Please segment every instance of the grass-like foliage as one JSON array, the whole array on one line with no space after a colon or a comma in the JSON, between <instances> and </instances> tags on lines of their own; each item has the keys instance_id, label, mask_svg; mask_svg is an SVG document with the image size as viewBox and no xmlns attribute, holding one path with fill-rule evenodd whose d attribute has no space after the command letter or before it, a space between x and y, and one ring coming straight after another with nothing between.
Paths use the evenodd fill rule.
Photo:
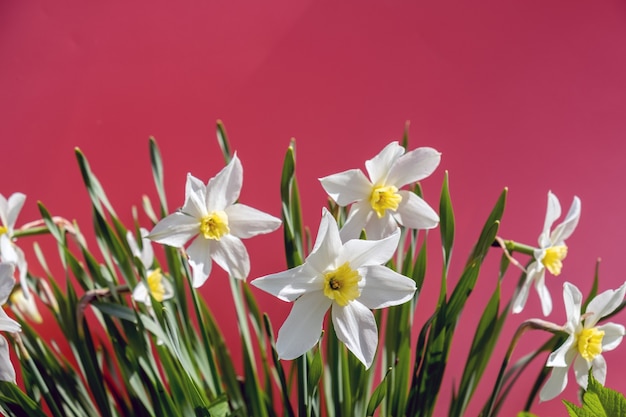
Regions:
<instances>
[{"instance_id":1,"label":"grass-like foliage","mask_svg":"<svg viewBox=\"0 0 626 417\"><path fill-rule=\"evenodd\" d=\"M193 210L198 210L198 241L214 252L204 260L231 272L237 259L230 249L221 252L218 245L225 236L249 233L234 220L255 231L259 224L239 218L228 207L213 209L207 196L207 212L191 207L189 195L213 192L219 179L205 186L191 181L183 211L170 211L164 185L164 167L156 140L150 139L149 150L158 202L143 198L143 217L134 210L133 224L122 223L83 153L76 149L76 157L91 205L93 234L83 235L84 226L62 219L39 202L41 221L18 228L5 223L17 216L3 216L0 234L5 236L0 259L23 274L7 303L22 332L5 333L9 339L0 345L0 409L8 416L208 416L217 417L404 416L465 415L471 400L483 405L481 417L496 416L511 392L525 393L527 415L551 368L539 370L534 386L520 387L517 380L533 361L544 361L547 355L572 339L578 356L590 364L602 351L614 348L621 338L619 325L602 330L606 344L597 340L600 330L587 332L589 344L580 348L581 330L574 332L541 320L526 320L511 340L502 340L502 330L514 307L525 304L524 289L540 273L552 272L562 243L556 239L537 249L498 237L508 194L505 188L485 212L481 230L459 276L449 277L455 239L455 217L448 172L444 178L437 211L423 211L425 228L407 227L410 217L402 212L407 201L423 202L420 182L383 184L383 180L349 173L374 189L369 199L361 207L375 210L367 222L393 218L388 235L364 221L359 242L334 232L354 220L340 195L331 199L317 239L303 223L296 169L296 143L292 140L285 155L280 187L282 228L286 266L301 275L322 258L333 259L331 251L354 260L322 270L319 289L314 278L303 280L302 294L296 284L278 288L274 276L258 281L260 289L267 287L302 310L306 300L319 300L329 312L323 320L323 329L309 328L315 343L295 359L285 358L294 349L287 324L279 337L275 321L264 312L254 297L259 291L233 272L228 279L234 303L243 356L232 357L214 312L195 288L207 277L199 277L197 243L158 246L154 258L142 228L153 231L147 238L167 240L175 226L156 226L166 218L188 221ZM484 273L490 276L482 286L492 285L491 297L486 298L463 369L447 369L449 353L468 299ZM590 374L582 408L566 402L571 417L626 415L624 397L604 388ZM550 331L543 345L511 363L513 349L518 349L525 330ZM47 309L58 330L56 341L40 337L36 316L26 307L34 304ZM473 398L489 364L495 360L503 364L487 398ZM218 122L216 134L228 168L238 164L222 124ZM417 313L428 318L417 332L414 325L420 296L437 299L435 311ZM372 317L379 336L366 337L363 329L342 328L353 313L355 327ZM454 374L453 396L447 405L440 402L445 372ZM19 248L35 238L33 266L28 274ZM510 275L520 275L517 294L502 294L501 280ZM499 271L481 271L489 251L502 255ZM427 272L439 279L437 295L422 293ZM379 285L379 295L396 292L395 299L370 301L369 285ZM397 246L386 259L368 248L388 247L391 238ZM594 307L598 276L584 307L589 314ZM429 263L429 252L443 250L442 266ZM388 291L385 280L375 281L375 272L396 281L397 289ZM420 150L435 168L439 155L433 150ZM613 298L617 304L608 314L622 309L623 293L617 291ZM328 177L324 185L328 191L346 177ZM440 233L442 248L430 248L433 233ZM497 344L508 348L504 357L495 356ZM547 364L559 373L566 363ZM386 179L403 176L390 168ZM525 257L526 269L513 257ZM25 291L26 301L14 294ZM377 257L377 265L363 257ZM12 364L18 370L14 383ZM408 144L408 134L405 130L404 149ZM13 276L4 278L12 286Z\"/></svg>"}]
</instances>

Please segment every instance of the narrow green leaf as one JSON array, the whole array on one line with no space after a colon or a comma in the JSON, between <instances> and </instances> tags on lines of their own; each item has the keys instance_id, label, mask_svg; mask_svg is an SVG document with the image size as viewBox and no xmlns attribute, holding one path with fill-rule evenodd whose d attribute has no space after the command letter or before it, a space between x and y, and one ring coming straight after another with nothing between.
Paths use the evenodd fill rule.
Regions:
<instances>
[{"instance_id":1,"label":"narrow green leaf","mask_svg":"<svg viewBox=\"0 0 626 417\"><path fill-rule=\"evenodd\" d=\"M322 376L323 364L321 353L321 349L317 348L313 354L310 360L308 370L308 386L309 396L312 397L317 388L321 377Z\"/></svg>"},{"instance_id":2,"label":"narrow green leaf","mask_svg":"<svg viewBox=\"0 0 626 417\"><path fill-rule=\"evenodd\" d=\"M302 252L302 240L303 234L301 220L301 216L297 186L295 178L295 140L292 140L287 150L284 161L281 178L281 187L282 215L284 235L285 253L288 267L292 268L301 264L305 255Z\"/></svg>"},{"instance_id":3,"label":"narrow green leaf","mask_svg":"<svg viewBox=\"0 0 626 417\"><path fill-rule=\"evenodd\" d=\"M380 383L373 392L368 403L366 411L366 416L373 416L375 411L379 406L385 397L387 392L387 378L390 373L391 369L390 367L385 374L385 375Z\"/></svg>"},{"instance_id":4,"label":"narrow green leaf","mask_svg":"<svg viewBox=\"0 0 626 417\"><path fill-rule=\"evenodd\" d=\"M132 323L137 323L137 318L135 310L125 306L119 304L103 302L93 301L91 305L107 315L128 321Z\"/></svg>"},{"instance_id":5,"label":"narrow green leaf","mask_svg":"<svg viewBox=\"0 0 626 417\"><path fill-rule=\"evenodd\" d=\"M500 281L498 281L496 288L485 308L479 322L472 342L459 387L458 392L458 397L455 398L450 408L450 416L456 416L460 417L464 415L467 406L482 376L487 365L492 358L492 354L504 323L505 312L502 317L498 317L500 297Z\"/></svg>"},{"instance_id":6,"label":"narrow green leaf","mask_svg":"<svg viewBox=\"0 0 626 417\"><path fill-rule=\"evenodd\" d=\"M412 278L416 283L417 290L418 296L422 289L426 274L427 256L427 244L426 240L424 240L414 263L412 273Z\"/></svg>"},{"instance_id":7,"label":"narrow green leaf","mask_svg":"<svg viewBox=\"0 0 626 417\"><path fill-rule=\"evenodd\" d=\"M157 192L161 209L161 217L165 216L168 212L167 203L164 186L164 174L161 155L155 138L151 136L149 139L149 147L151 164L154 182Z\"/></svg>"},{"instance_id":8,"label":"narrow green leaf","mask_svg":"<svg viewBox=\"0 0 626 417\"><path fill-rule=\"evenodd\" d=\"M228 139L225 128L221 120L218 120L217 123L216 132L218 143L222 152L226 165L231 161L232 155Z\"/></svg>"},{"instance_id":9,"label":"narrow green leaf","mask_svg":"<svg viewBox=\"0 0 626 417\"><path fill-rule=\"evenodd\" d=\"M501 194L486 222L475 246L463 272L450 298L448 305L446 322L450 323L457 320L460 313L475 285L477 280L481 265L497 234L503 213L506 200L507 188Z\"/></svg>"},{"instance_id":10,"label":"narrow green leaf","mask_svg":"<svg viewBox=\"0 0 626 417\"><path fill-rule=\"evenodd\" d=\"M598 294L599 284L599 274L600 260L599 258L596 262L594 277L590 291L585 300L582 306L582 310L580 311L586 311L588 305L593 298Z\"/></svg>"},{"instance_id":11,"label":"narrow green leaf","mask_svg":"<svg viewBox=\"0 0 626 417\"><path fill-rule=\"evenodd\" d=\"M23 416L36 417L45 417L45 415L40 409L37 403L24 394L14 383L6 381L0 381L0 406L8 411L10 416L23 417Z\"/></svg>"},{"instance_id":12,"label":"narrow green leaf","mask_svg":"<svg viewBox=\"0 0 626 417\"><path fill-rule=\"evenodd\" d=\"M440 200L440 205L439 209L440 213L440 228L441 238L444 254L444 263L446 270L449 264L454 240L455 226L455 220L449 193L449 182L448 173L446 170L444 177Z\"/></svg>"},{"instance_id":13,"label":"narrow green leaf","mask_svg":"<svg viewBox=\"0 0 626 417\"><path fill-rule=\"evenodd\" d=\"M107 209L110 214L116 215L111 204L110 204L100 183L91 170L88 162L84 154L80 150L79 148L75 148L75 153L84 183L88 191L92 201L93 206L99 211L102 211L102 204Z\"/></svg>"},{"instance_id":14,"label":"narrow green leaf","mask_svg":"<svg viewBox=\"0 0 626 417\"><path fill-rule=\"evenodd\" d=\"M405 123L401 145L406 149L408 149L409 133L410 122L408 119Z\"/></svg>"}]
</instances>

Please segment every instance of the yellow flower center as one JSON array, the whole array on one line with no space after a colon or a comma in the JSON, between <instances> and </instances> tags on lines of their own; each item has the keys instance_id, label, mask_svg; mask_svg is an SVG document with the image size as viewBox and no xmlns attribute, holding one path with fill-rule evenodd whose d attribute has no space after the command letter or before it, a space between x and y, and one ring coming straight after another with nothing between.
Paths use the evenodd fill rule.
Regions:
<instances>
[{"instance_id":1,"label":"yellow flower center","mask_svg":"<svg viewBox=\"0 0 626 417\"><path fill-rule=\"evenodd\" d=\"M377 214L378 218L382 218L384 216L387 209L396 211L403 197L398 193L398 189L394 186L376 186L373 190L370 196L370 203L373 209Z\"/></svg>"},{"instance_id":2,"label":"yellow flower center","mask_svg":"<svg viewBox=\"0 0 626 417\"><path fill-rule=\"evenodd\" d=\"M324 295L333 300L341 306L346 306L348 302L360 297L360 291L358 287L358 283L362 278L357 271L351 269L349 263L347 262L335 270L324 273Z\"/></svg>"},{"instance_id":3,"label":"yellow flower center","mask_svg":"<svg viewBox=\"0 0 626 417\"><path fill-rule=\"evenodd\" d=\"M578 350L582 357L589 362L593 360L598 355L602 353L602 342L605 332L595 328L583 329L578 336L578 340L577 344Z\"/></svg>"},{"instance_id":4,"label":"yellow flower center","mask_svg":"<svg viewBox=\"0 0 626 417\"><path fill-rule=\"evenodd\" d=\"M551 247L545 250L545 254L541 262L545 267L551 273L556 276L560 274L563 266L562 261L567 255L567 246L563 245Z\"/></svg>"},{"instance_id":5,"label":"yellow flower center","mask_svg":"<svg viewBox=\"0 0 626 417\"><path fill-rule=\"evenodd\" d=\"M148 275L147 280L148 287L154 299L160 302L162 302L164 298L165 294L165 289L162 282L163 278L160 268L157 268Z\"/></svg>"},{"instance_id":6,"label":"yellow flower center","mask_svg":"<svg viewBox=\"0 0 626 417\"><path fill-rule=\"evenodd\" d=\"M228 226L228 218L227 214L223 211L218 210L211 213L205 216L201 219L200 230L205 239L219 240L223 235L228 234L230 230Z\"/></svg>"},{"instance_id":7,"label":"yellow flower center","mask_svg":"<svg viewBox=\"0 0 626 417\"><path fill-rule=\"evenodd\" d=\"M8 232L8 228L4 226L1 226L0 224L0 236Z\"/></svg>"}]
</instances>

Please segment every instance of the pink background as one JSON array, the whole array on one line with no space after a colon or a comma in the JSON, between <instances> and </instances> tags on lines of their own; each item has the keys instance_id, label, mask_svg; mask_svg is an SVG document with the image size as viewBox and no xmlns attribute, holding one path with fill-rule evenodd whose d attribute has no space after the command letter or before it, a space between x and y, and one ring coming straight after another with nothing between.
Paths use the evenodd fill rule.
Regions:
<instances>
[{"instance_id":1,"label":"pink background","mask_svg":"<svg viewBox=\"0 0 626 417\"><path fill-rule=\"evenodd\" d=\"M215 138L215 121L221 118L244 165L245 179L241 201L279 216L279 182L282 157L291 137L297 137L298 171L306 222L315 232L326 197L316 178L350 168L360 168L389 141L400 139L405 121L411 120L411 147L432 146L443 152L441 167L423 184L427 201L436 207L444 170L449 171L458 232L450 280L454 282L481 226L502 188L508 185L510 194L500 235L534 245L542 227L548 189L561 198L564 213L575 194L582 198L582 220L570 243L562 276L547 279L556 306L550 320L563 324L562 281L569 280L588 292L596 258L602 256L601 289L615 288L623 283L624 185L626 70L626 3L622 1L408 2L255 1L165 2L0 1L0 192L6 196L19 190L29 196L17 225L37 218L36 201L41 200L53 214L79 219L84 230L90 229L89 204L74 160L73 147L83 149L121 217L130 224L130 206L140 204L143 193L156 200L151 180L147 137L154 134L163 154L170 208L182 205L186 172L207 180L224 165ZM444 388L458 381L471 335L462 329L472 328L495 284L499 255L494 252L484 269L475 293L463 316ZM251 278L284 269L281 232L247 241L252 261ZM216 269L202 290L231 336L232 305L221 301L228 292L224 274ZM432 257L425 292L417 311L418 322L431 314L439 273L438 235L430 236ZM626 345L605 355L609 366L607 385L626 392L626 379L620 377ZM475 415L491 386L506 346L502 345L468 415ZM523 406L527 385L542 363L536 362L501 415L512 415ZM532 291L527 310L507 322L507 339L523 319L542 316L537 297ZM290 307L259 293L262 308L269 311L277 329ZM532 407L540 416L565 415L563 404L556 400ZM546 338L541 333L526 335L518 356ZM509 298L519 274L512 270L505 280L504 293ZM443 392L437 415L445 415L450 392ZM563 397L575 400L576 390L573 375ZM32 238L19 241L29 254ZM31 272L41 273L32 257ZM614 320L624 322L625 313Z\"/></svg>"}]
</instances>

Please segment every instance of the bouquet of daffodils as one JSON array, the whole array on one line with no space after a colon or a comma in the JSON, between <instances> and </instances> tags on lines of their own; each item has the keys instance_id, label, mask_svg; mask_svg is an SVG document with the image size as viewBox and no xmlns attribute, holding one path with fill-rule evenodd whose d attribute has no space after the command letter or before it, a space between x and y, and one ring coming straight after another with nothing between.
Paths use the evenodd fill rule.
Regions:
<instances>
[{"instance_id":1,"label":"bouquet of daffodils","mask_svg":"<svg viewBox=\"0 0 626 417\"><path fill-rule=\"evenodd\" d=\"M577 197L560 223L552 227L562 214L558 198L549 192L546 219L536 247L502 238L498 233L508 190L503 191L489 214L459 277L448 277L456 228L446 173L437 211L423 200L420 182L437 169L442 155L434 149L425 147L409 150L406 130L402 143L392 142L364 164L367 172L351 169L319 179L330 199L320 203L321 218L314 236L303 226L297 180L295 141L287 148L280 185L281 219L239 202L243 176L242 163L231 149L221 122L216 131L226 164L207 183L188 173L182 208L169 211L163 183L163 167L156 141L150 139L150 158L159 202L156 206L145 196L142 207L150 223L141 225L135 208L133 225L123 225L81 151L76 150L79 167L91 201L96 244L89 245L78 224L53 215L40 203L41 220L16 227L25 195L0 196L0 301L0 329L6 337L0 337L0 411L9 416L301 416L432 416L446 409L449 416L464 416L471 400L481 403L480 416L496 416L513 390L528 397L520 416L532 416L529 410L537 396L546 402L565 390L571 367L583 395L581 407L566 401L569 415L626 415L625 397L604 387L607 365L601 353L617 348L625 333L624 326L604 321L624 308L626 285L599 293L597 275L587 296L567 281L562 288L567 320L563 325L529 317L509 340L502 340L502 329L510 314L521 314L534 285L546 317L552 312L552 299L545 284L546 275L559 275L567 252L566 240L575 231L582 208ZM451 344L464 307L478 280L482 263L490 250L502 255L492 294L483 307L463 369L446 369ZM241 356L233 357L212 310L221 308L207 303L196 289L206 284L214 264L228 273L234 308L241 342ZM250 259L243 240L282 228L287 269L250 279ZM436 306L421 327L413 324L426 275L428 235L438 228L443 252L440 280ZM293 306L283 324L263 312L254 296L262 290ZM513 351L527 330L547 332L546 343L514 360ZM37 333L41 305L54 317L62 340L46 340ZM482 378L499 342L507 348L497 378ZM530 388L515 386L531 362L547 360ZM439 402L444 372L454 372L453 394L445 405ZM501 281L507 273L520 275L514 294L501 293ZM37 234L48 242L34 245L35 259L28 259L20 247ZM486 398L473 398L480 383L489 385ZM35 276L27 267L38 262L44 276ZM60 267L48 268L50 256Z\"/></svg>"}]
</instances>

